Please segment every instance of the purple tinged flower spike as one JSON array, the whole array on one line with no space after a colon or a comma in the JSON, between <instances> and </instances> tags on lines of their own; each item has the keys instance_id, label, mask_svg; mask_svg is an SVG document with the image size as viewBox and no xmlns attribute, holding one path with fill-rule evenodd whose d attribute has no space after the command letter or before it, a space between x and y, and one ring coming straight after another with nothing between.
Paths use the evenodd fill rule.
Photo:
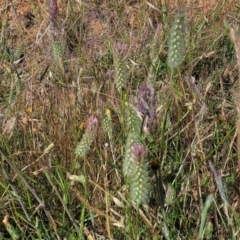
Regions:
<instances>
[{"instance_id":1,"label":"purple tinged flower spike","mask_svg":"<svg viewBox=\"0 0 240 240\"><path fill-rule=\"evenodd\" d=\"M53 28L57 28L57 18L59 11L57 3L57 0L50 0L49 9L49 15L50 23Z\"/></svg>"},{"instance_id":2,"label":"purple tinged flower spike","mask_svg":"<svg viewBox=\"0 0 240 240\"><path fill-rule=\"evenodd\" d=\"M145 121L146 127L150 130L148 131L152 131L154 128L153 124L156 116L156 95L155 90L152 84L150 83L143 82L140 87L139 90L138 95L135 99L135 103L140 113L146 117L146 123Z\"/></svg>"}]
</instances>

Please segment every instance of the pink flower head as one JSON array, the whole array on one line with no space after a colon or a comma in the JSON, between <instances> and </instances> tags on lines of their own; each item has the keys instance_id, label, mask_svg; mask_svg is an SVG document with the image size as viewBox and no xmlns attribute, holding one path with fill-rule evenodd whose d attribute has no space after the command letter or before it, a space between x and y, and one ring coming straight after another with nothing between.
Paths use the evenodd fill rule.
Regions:
<instances>
[{"instance_id":1,"label":"pink flower head","mask_svg":"<svg viewBox=\"0 0 240 240\"><path fill-rule=\"evenodd\" d=\"M114 52L118 55L122 56L123 58L127 53L127 44L122 43L118 41L117 40L114 44Z\"/></svg>"},{"instance_id":2,"label":"pink flower head","mask_svg":"<svg viewBox=\"0 0 240 240\"><path fill-rule=\"evenodd\" d=\"M86 127L86 132L92 132L97 130L98 126L98 120L96 116L91 116L87 122Z\"/></svg>"},{"instance_id":3,"label":"pink flower head","mask_svg":"<svg viewBox=\"0 0 240 240\"><path fill-rule=\"evenodd\" d=\"M147 156L147 152L143 144L139 143L132 145L131 148L131 156L132 160L136 162L140 162L146 158Z\"/></svg>"}]
</instances>

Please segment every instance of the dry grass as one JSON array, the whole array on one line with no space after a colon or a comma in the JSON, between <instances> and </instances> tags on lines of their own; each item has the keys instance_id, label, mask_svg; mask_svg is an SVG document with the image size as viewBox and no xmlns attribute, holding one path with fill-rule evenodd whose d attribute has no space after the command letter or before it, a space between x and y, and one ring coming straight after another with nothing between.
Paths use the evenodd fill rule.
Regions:
<instances>
[{"instance_id":1,"label":"dry grass","mask_svg":"<svg viewBox=\"0 0 240 240\"><path fill-rule=\"evenodd\" d=\"M237 113L239 77L234 45L229 36L231 27L238 28L240 19L236 0L222 1L184 1L182 9L186 16L188 33L186 37L186 49L183 63L172 73L166 64L170 24L179 5L178 1L72 1L58 1L59 13L58 17L59 33L49 26L48 3L41 1L5 1L0 2L0 27L1 31L0 54L0 147L1 151L0 192L0 239L204 239L238 239L240 222L239 209L238 153L236 123ZM129 187L122 174L122 164L128 132L125 108L132 104L140 85L145 79L151 80L156 92L156 106L155 129L149 136L142 132L142 141L147 149L150 172L150 194L147 203L138 207L129 197ZM127 65L127 90L121 94L115 86L114 45L117 41L127 46L123 57ZM78 158L74 151L86 130L92 116L98 118L98 126L94 140L86 156ZM106 108L111 111L112 135L107 132L103 125ZM158 35L159 43L156 48L154 36L159 23L162 29ZM151 58L152 50L157 59Z\"/></svg>"}]
</instances>

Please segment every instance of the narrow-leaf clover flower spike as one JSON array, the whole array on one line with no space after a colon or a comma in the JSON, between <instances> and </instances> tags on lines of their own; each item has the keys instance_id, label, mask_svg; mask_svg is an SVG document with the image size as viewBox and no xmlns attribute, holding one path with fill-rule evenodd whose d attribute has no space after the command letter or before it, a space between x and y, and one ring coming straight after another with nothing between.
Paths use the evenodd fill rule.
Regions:
<instances>
[{"instance_id":1,"label":"narrow-leaf clover flower spike","mask_svg":"<svg viewBox=\"0 0 240 240\"><path fill-rule=\"evenodd\" d=\"M127 178L125 179L128 180L128 178L131 178L133 174L133 170L132 167L133 165L131 161L131 146L137 142L139 142L139 138L137 137L136 136L133 132L129 132L127 139L125 148L125 152L123 160L122 170L123 172L123 176Z\"/></svg>"},{"instance_id":2,"label":"narrow-leaf clover flower spike","mask_svg":"<svg viewBox=\"0 0 240 240\"><path fill-rule=\"evenodd\" d=\"M124 58L126 53L127 53L127 45L119 42L115 42L114 45L114 56L115 74L115 83L117 88L120 93L126 88L127 80L127 70L126 63Z\"/></svg>"},{"instance_id":3,"label":"narrow-leaf clover flower spike","mask_svg":"<svg viewBox=\"0 0 240 240\"><path fill-rule=\"evenodd\" d=\"M168 49L168 57L167 61L168 65L171 69L173 69L179 66L182 62L184 57L185 47L186 27L185 16L183 12L180 12L175 15L173 24L172 25L170 32L169 44Z\"/></svg>"},{"instance_id":4,"label":"narrow-leaf clover flower spike","mask_svg":"<svg viewBox=\"0 0 240 240\"><path fill-rule=\"evenodd\" d=\"M162 39L161 35L162 29L162 25L160 24L158 24L156 29L154 37L150 47L150 51L149 54L151 63L150 67L148 71L147 82L153 82L154 80L155 71L156 71L159 60L159 56L161 52L161 43Z\"/></svg>"},{"instance_id":5,"label":"narrow-leaf clover flower spike","mask_svg":"<svg viewBox=\"0 0 240 240\"><path fill-rule=\"evenodd\" d=\"M64 26L66 22L66 20L62 22L62 23L59 27L58 22L58 17L59 9L57 4L57 0L50 0L49 5L48 13L49 17L50 26L49 31L49 36L52 42L52 48L54 57L58 64L61 69L64 69L63 62L64 46L63 42L63 38L62 34L64 29Z\"/></svg>"},{"instance_id":6,"label":"narrow-leaf clover flower spike","mask_svg":"<svg viewBox=\"0 0 240 240\"><path fill-rule=\"evenodd\" d=\"M135 99L135 104L138 110L143 116L144 122L143 121L144 131L148 133L153 133L155 129L156 108L156 93L154 88L152 84L150 83L143 82L140 87L138 93L137 97Z\"/></svg>"},{"instance_id":7,"label":"narrow-leaf clover flower spike","mask_svg":"<svg viewBox=\"0 0 240 240\"><path fill-rule=\"evenodd\" d=\"M132 171L132 177L130 180L130 189L131 199L138 205L139 205L148 201L148 196L150 188L150 184L149 171L147 163L147 153L146 149L143 144L139 143L131 145L131 151Z\"/></svg>"},{"instance_id":8,"label":"narrow-leaf clover flower spike","mask_svg":"<svg viewBox=\"0 0 240 240\"><path fill-rule=\"evenodd\" d=\"M141 117L140 117L135 109L130 106L129 106L127 114L127 121L128 133L133 133L131 134L135 136L135 141L137 141L138 142L141 132L142 121Z\"/></svg>"},{"instance_id":9,"label":"narrow-leaf clover flower spike","mask_svg":"<svg viewBox=\"0 0 240 240\"><path fill-rule=\"evenodd\" d=\"M112 122L111 111L108 109L106 109L105 112L103 119L103 130L107 133L110 140L112 139Z\"/></svg>"},{"instance_id":10,"label":"narrow-leaf clover flower spike","mask_svg":"<svg viewBox=\"0 0 240 240\"><path fill-rule=\"evenodd\" d=\"M123 161L123 173L124 177L128 177L130 178L132 174L132 170L131 165L132 167L132 162L130 161L131 151L131 146L136 143L140 142L141 127L142 123L140 118L137 114L136 110L129 106L128 111L127 118L128 134L126 143L125 148L125 153Z\"/></svg>"},{"instance_id":11,"label":"narrow-leaf clover flower spike","mask_svg":"<svg viewBox=\"0 0 240 240\"><path fill-rule=\"evenodd\" d=\"M78 157L82 157L86 156L86 155L90 149L92 143L96 135L97 130L98 126L98 119L95 117L97 116L92 116L88 121L86 124L86 127L85 132L81 140L77 145L75 151L76 156Z\"/></svg>"}]
</instances>

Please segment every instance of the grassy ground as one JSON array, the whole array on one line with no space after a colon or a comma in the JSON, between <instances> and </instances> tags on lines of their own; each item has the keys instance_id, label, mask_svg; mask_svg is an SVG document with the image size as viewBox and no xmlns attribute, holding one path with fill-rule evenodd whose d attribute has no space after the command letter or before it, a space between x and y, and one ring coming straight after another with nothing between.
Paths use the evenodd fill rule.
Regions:
<instances>
[{"instance_id":1,"label":"grassy ground","mask_svg":"<svg viewBox=\"0 0 240 240\"><path fill-rule=\"evenodd\" d=\"M177 1L62 1L32 1L3 0L0 4L0 27L1 31L0 54L0 164L0 239L182 239L238 239L240 226L239 177L238 157L240 149L237 127L238 85L240 61L240 46L238 33L240 9L238 0L214 1L183 1L181 10Z\"/></svg>"}]
</instances>

